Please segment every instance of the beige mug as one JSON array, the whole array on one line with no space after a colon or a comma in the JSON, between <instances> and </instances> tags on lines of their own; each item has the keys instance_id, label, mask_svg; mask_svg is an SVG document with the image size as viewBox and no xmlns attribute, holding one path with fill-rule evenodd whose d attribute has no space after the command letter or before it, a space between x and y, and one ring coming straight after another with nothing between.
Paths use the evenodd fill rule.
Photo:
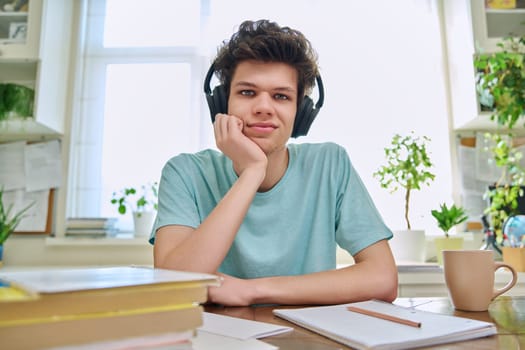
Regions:
<instances>
[{"instance_id":1,"label":"beige mug","mask_svg":"<svg viewBox=\"0 0 525 350\"><path fill-rule=\"evenodd\" d=\"M494 261L494 253L490 250L443 250L443 266L446 284L454 307L459 310L470 311L484 311L488 310L489 304L498 296L507 291L515 285L517 281L517 274L514 268L506 263ZM495 271L501 268L506 268L512 272L512 278L502 289L494 289Z\"/></svg>"}]
</instances>

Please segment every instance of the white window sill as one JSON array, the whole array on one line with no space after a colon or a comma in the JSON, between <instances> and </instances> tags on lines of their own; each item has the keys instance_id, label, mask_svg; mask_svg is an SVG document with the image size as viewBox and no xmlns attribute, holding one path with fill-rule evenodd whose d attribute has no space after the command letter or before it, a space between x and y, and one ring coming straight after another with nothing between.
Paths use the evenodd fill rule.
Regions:
<instances>
[{"instance_id":1,"label":"white window sill","mask_svg":"<svg viewBox=\"0 0 525 350\"><path fill-rule=\"evenodd\" d=\"M98 238L86 237L47 237L44 243L48 246L124 246L122 245L131 246L149 246L148 237L134 237L132 233L127 234L120 234L114 237L102 237Z\"/></svg>"}]
</instances>

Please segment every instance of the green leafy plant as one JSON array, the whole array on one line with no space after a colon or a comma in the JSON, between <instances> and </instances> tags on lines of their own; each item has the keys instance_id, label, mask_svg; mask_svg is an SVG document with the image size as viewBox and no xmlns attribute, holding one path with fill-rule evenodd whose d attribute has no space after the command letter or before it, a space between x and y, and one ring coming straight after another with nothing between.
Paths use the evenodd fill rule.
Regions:
<instances>
[{"instance_id":1,"label":"green leafy plant","mask_svg":"<svg viewBox=\"0 0 525 350\"><path fill-rule=\"evenodd\" d=\"M22 85L11 83L0 83L0 121L8 119L11 116L25 118L33 116L34 94L34 90L28 87Z\"/></svg>"},{"instance_id":2,"label":"green leafy plant","mask_svg":"<svg viewBox=\"0 0 525 350\"><path fill-rule=\"evenodd\" d=\"M28 209L34 204L32 203L15 214L11 213L13 208L13 204L6 207L4 203L3 196L3 188L0 188L0 244L1 246L14 231L20 222L23 218Z\"/></svg>"},{"instance_id":3,"label":"green leafy plant","mask_svg":"<svg viewBox=\"0 0 525 350\"><path fill-rule=\"evenodd\" d=\"M460 224L464 222L469 218L464 208L460 206L456 206L454 203L450 208L443 202L440 206L439 210L437 209L431 210L431 214L436 220L440 229L445 233L445 237L449 238L449 231L455 226Z\"/></svg>"},{"instance_id":4,"label":"green leafy plant","mask_svg":"<svg viewBox=\"0 0 525 350\"><path fill-rule=\"evenodd\" d=\"M488 54L476 54L474 61L474 65L478 72L477 77L477 87L478 95L482 104L493 110L491 119L495 121L500 125L505 126L512 129L520 118L525 117L525 37L506 37L497 44L501 51Z\"/></svg>"},{"instance_id":5,"label":"green leafy plant","mask_svg":"<svg viewBox=\"0 0 525 350\"><path fill-rule=\"evenodd\" d=\"M492 110L491 119L501 126L506 127L510 130L506 137L496 134L486 134L485 138L492 141L492 145L487 149L492 153L494 162L501 170L501 175L485 194L483 198L488 199L489 204L484 213L490 216L492 229L495 233L497 242L501 244L503 241L502 226L507 217L517 213L519 197L523 196L523 187L525 180L525 170L520 166L521 152L515 149L514 145L512 130L518 121L525 116L525 37L505 37L497 45L501 51L488 54L477 54L474 59L474 66L478 70L477 79L477 92L483 92L483 101L488 101L488 105Z\"/></svg>"},{"instance_id":6,"label":"green leafy plant","mask_svg":"<svg viewBox=\"0 0 525 350\"><path fill-rule=\"evenodd\" d=\"M499 179L487 191L484 196L490 202L484 213L489 215L491 220L491 225L496 235L496 239L500 244L503 240L502 227L508 216L517 214L518 204L518 199L523 196L523 186L525 183L525 170L521 167L520 162L523 156L522 153L513 146L513 136L505 137L499 134L492 134L486 133L485 138L491 141L488 151L492 153L495 165L501 169L501 173Z\"/></svg>"},{"instance_id":7,"label":"green leafy plant","mask_svg":"<svg viewBox=\"0 0 525 350\"><path fill-rule=\"evenodd\" d=\"M427 151L427 143L431 140L427 136L417 137L413 132L406 136L402 136L398 134L394 135L391 141L391 147L384 148L387 164L380 167L373 175L375 177L379 179L381 187L387 189L392 193L401 188L405 188L405 206L404 215L408 230L412 230L409 218L410 199L411 191L416 190L420 190L423 184L429 185L434 180L435 175L429 171L433 166Z\"/></svg>"},{"instance_id":8,"label":"green leafy plant","mask_svg":"<svg viewBox=\"0 0 525 350\"><path fill-rule=\"evenodd\" d=\"M118 212L123 215L128 211L137 212L139 213L158 209L158 205L157 201L158 195L158 183L155 182L150 184L141 186L140 193L135 187L128 187L113 193L112 196L111 203L117 206Z\"/></svg>"}]
</instances>

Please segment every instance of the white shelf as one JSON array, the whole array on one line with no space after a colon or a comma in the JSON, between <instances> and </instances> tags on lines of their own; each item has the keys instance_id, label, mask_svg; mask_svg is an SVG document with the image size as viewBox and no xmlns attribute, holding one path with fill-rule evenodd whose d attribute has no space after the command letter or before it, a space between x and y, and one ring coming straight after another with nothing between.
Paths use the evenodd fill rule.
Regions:
<instances>
[{"instance_id":1,"label":"white shelf","mask_svg":"<svg viewBox=\"0 0 525 350\"><path fill-rule=\"evenodd\" d=\"M500 14L525 14L525 9L519 8L515 9L487 9L484 11L488 14L493 14L491 13Z\"/></svg>"},{"instance_id":2,"label":"white shelf","mask_svg":"<svg viewBox=\"0 0 525 350\"><path fill-rule=\"evenodd\" d=\"M442 269L434 272L399 272L399 284L398 297L426 297L447 296L448 292ZM516 296L525 295L525 272L518 272L518 280L515 286L505 293L504 295ZM495 274L495 287L499 289L506 285L511 278L511 273L505 270L498 270Z\"/></svg>"},{"instance_id":3,"label":"white shelf","mask_svg":"<svg viewBox=\"0 0 525 350\"><path fill-rule=\"evenodd\" d=\"M62 138L62 134L46 126L31 119L17 119L15 120L0 121L0 142L11 142L24 140L31 142L53 140Z\"/></svg>"},{"instance_id":4,"label":"white shelf","mask_svg":"<svg viewBox=\"0 0 525 350\"><path fill-rule=\"evenodd\" d=\"M20 11L14 11L10 12L0 12L0 17L28 17L28 12Z\"/></svg>"},{"instance_id":5,"label":"white shelf","mask_svg":"<svg viewBox=\"0 0 525 350\"><path fill-rule=\"evenodd\" d=\"M61 246L65 247L76 246L150 246L150 243L148 241L148 237L134 237L133 234L122 234L117 237L103 237L99 238L79 237L46 237L45 242L46 246Z\"/></svg>"},{"instance_id":6,"label":"white shelf","mask_svg":"<svg viewBox=\"0 0 525 350\"><path fill-rule=\"evenodd\" d=\"M454 130L458 134L468 133L469 134L474 134L477 132L504 133L512 132L515 136L525 136L525 128L522 126L525 120L519 119L512 130L505 127L498 125L496 121L491 120L491 113L484 113L479 115L475 118Z\"/></svg>"}]
</instances>

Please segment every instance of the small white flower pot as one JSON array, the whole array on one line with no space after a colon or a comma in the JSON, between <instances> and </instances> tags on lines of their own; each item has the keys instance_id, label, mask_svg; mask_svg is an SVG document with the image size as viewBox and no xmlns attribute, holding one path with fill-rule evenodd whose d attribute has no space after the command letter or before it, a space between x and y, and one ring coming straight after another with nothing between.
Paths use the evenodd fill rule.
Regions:
<instances>
[{"instance_id":1,"label":"small white flower pot","mask_svg":"<svg viewBox=\"0 0 525 350\"><path fill-rule=\"evenodd\" d=\"M134 235L140 237L150 236L155 216L155 211L148 211L146 212L133 212L134 228Z\"/></svg>"},{"instance_id":2,"label":"small white flower pot","mask_svg":"<svg viewBox=\"0 0 525 350\"><path fill-rule=\"evenodd\" d=\"M393 232L393 237L389 242L391 248L396 262L425 262L426 254L426 245L425 230L399 230Z\"/></svg>"}]
</instances>

